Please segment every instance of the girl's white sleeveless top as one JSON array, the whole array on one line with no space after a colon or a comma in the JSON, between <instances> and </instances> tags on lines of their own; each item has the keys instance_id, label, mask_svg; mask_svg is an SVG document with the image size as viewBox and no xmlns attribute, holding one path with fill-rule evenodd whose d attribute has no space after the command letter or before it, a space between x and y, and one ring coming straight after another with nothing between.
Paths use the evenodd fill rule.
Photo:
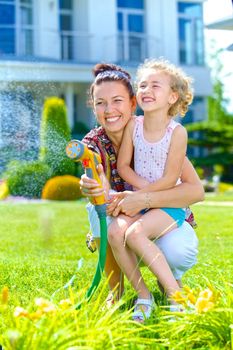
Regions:
<instances>
[{"instance_id":1,"label":"girl's white sleeveless top","mask_svg":"<svg viewBox=\"0 0 233 350\"><path fill-rule=\"evenodd\" d=\"M145 140L143 133L143 124L144 116L139 116L135 118L135 125L133 134L134 156L134 169L137 174L144 178L151 183L156 181L162 177L164 170L170 145L172 134L174 129L180 124L176 122L172 119L166 129L164 136L159 141L151 143Z\"/></svg>"}]
</instances>

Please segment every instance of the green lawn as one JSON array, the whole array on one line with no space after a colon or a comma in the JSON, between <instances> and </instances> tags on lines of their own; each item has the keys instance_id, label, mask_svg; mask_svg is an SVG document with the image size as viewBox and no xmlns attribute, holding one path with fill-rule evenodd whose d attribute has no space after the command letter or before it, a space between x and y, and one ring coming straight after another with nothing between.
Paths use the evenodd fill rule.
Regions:
<instances>
[{"instance_id":1,"label":"green lawn","mask_svg":"<svg viewBox=\"0 0 233 350\"><path fill-rule=\"evenodd\" d=\"M88 278L92 276L93 269L97 255L93 255L85 248L85 235L89 229L86 211L84 202L76 202L34 203L26 204L17 202L13 204L8 203L0 204L1 249L0 254L1 273L0 284L0 288L5 285L9 286L12 298L26 304L34 297L40 295L46 295L50 296L53 292L64 285L76 271L78 260L82 257L84 260L85 279L81 279L79 282L83 287L88 284Z\"/></svg>"},{"instance_id":2,"label":"green lawn","mask_svg":"<svg viewBox=\"0 0 233 350\"><path fill-rule=\"evenodd\" d=\"M97 258L97 253L93 254L85 247L85 236L89 228L84 200L79 202L14 203L4 202L0 203L0 237L1 241L0 260L1 273L0 278L0 290L5 286L9 286L9 307L7 315L18 305L26 308L37 297L52 298L56 302L67 297L67 291L62 287L75 275L73 293L77 296L80 290L84 290L89 287L95 269ZM233 238L232 231L233 223L232 206L218 204L217 198L211 197L208 201L216 200L215 205L197 204L192 207L198 224L197 233L200 242L198 264L184 276L183 282L193 288L205 289L209 284L226 294L223 299L230 293L226 286L232 281L233 269L233 258L232 254ZM160 334L140 328L140 335L144 340L137 343L138 339L135 335L135 345L128 345L127 349L173 349L172 345L160 345ZM227 336L219 342L219 347L212 342L212 338L208 341L198 341L194 348L205 349L230 348L230 326L229 322L233 324L233 308L226 322ZM22 338L25 342L18 346L6 345L5 349L26 349L26 338L21 325L15 324L11 316L2 321L1 327L5 333L7 328L15 328L24 334ZM144 273L154 294L158 299L160 305L162 300L154 280L149 272L144 268ZM71 348L63 346L35 345L29 349L71 349ZM195 341L183 343L176 340L177 349L191 349ZM116 329L126 334L131 333L136 326L129 326L130 315L129 313L126 328ZM103 347L104 342L85 347L76 347L72 349L95 349ZM115 341L113 330L112 339L105 348L121 348ZM97 302L103 303L108 291L105 285ZM166 338L164 334L162 343L168 344L172 338L171 334ZM131 287L126 283L126 295L132 296ZM115 312L122 315L126 312L126 306L122 307ZM146 345L154 336L158 340L152 345ZM81 258L83 262L82 266L77 272L77 265ZM154 327L158 321L155 313L155 320L150 324ZM233 294L230 294L232 308L233 300ZM98 296L93 296L93 304ZM186 332L190 339L191 335ZM68 342L69 333L66 337ZM223 201L222 196L218 198Z\"/></svg>"}]
</instances>

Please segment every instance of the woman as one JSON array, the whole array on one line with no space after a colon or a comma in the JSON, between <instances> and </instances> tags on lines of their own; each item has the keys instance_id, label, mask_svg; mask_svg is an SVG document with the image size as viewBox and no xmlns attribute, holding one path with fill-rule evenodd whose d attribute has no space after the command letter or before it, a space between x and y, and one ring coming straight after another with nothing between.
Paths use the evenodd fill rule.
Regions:
<instances>
[{"instance_id":1,"label":"woman","mask_svg":"<svg viewBox=\"0 0 233 350\"><path fill-rule=\"evenodd\" d=\"M90 101L97 120L101 126L93 130L83 138L83 142L87 143L88 147L101 154L103 170L101 166L99 170L103 185L103 188L99 187L98 183L94 180L88 178L84 175L81 181L82 190L85 195L92 196L97 196L102 193L108 191L109 185L107 180L104 174L106 174L112 189L118 192L122 192L129 189L127 185L120 177L117 171L116 164L116 160L118 152L122 139L125 126L134 114L136 106L136 101L132 86L130 82L130 75L118 66L110 64L99 64L94 67L93 71L95 79L90 88ZM179 228L172 231L165 236L160 238L156 243L163 252L174 275L180 284L181 275L196 263L197 245L197 239L194 231L189 224L185 223ZM185 207L198 201L203 200L204 194L202 185L194 169L186 157L181 177L182 183L174 188L164 191L150 193L150 207L158 208L161 207ZM128 215L133 216L142 209L146 208L148 199L145 194L128 191L120 194L109 206L108 210L108 214L118 215L120 211ZM111 290L115 290L117 298L121 296L123 289L123 280L120 268L117 264L112 252L111 248L108 244L105 270L106 274L109 278L109 285ZM100 237L98 218L92 205L88 205L89 217L92 234L97 240L97 245ZM112 220L108 216L108 222Z\"/></svg>"}]
</instances>

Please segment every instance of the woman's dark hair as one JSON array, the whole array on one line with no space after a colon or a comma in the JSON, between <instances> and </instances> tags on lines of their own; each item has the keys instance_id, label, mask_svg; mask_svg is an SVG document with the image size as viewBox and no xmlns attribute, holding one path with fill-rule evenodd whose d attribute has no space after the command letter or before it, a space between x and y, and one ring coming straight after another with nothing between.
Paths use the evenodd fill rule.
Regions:
<instances>
[{"instance_id":1,"label":"woman's dark hair","mask_svg":"<svg viewBox=\"0 0 233 350\"><path fill-rule=\"evenodd\" d=\"M94 82L91 85L89 89L88 94L89 98L88 101L90 105L93 105L93 96L94 86L99 85L103 82L120 82L125 86L129 93L130 98L134 97L135 95L132 84L131 83L131 78L130 74L119 66L118 66L114 64L102 63L98 63L100 64L96 64L92 70L92 72L95 78Z\"/></svg>"}]
</instances>

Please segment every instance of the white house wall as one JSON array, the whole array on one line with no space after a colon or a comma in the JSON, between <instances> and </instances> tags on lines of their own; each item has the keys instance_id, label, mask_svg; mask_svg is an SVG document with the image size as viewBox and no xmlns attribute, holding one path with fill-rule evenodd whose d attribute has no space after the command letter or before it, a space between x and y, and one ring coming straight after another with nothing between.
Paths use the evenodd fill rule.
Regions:
<instances>
[{"instance_id":1,"label":"white house wall","mask_svg":"<svg viewBox=\"0 0 233 350\"><path fill-rule=\"evenodd\" d=\"M108 0L104 0L98 1L98 7L96 0L88 0L88 10L89 32L94 35L91 41L91 52L90 57L92 61L116 61L117 55L116 49L117 47L116 43L117 37L117 14L116 1Z\"/></svg>"},{"instance_id":2,"label":"white house wall","mask_svg":"<svg viewBox=\"0 0 233 350\"><path fill-rule=\"evenodd\" d=\"M35 35L34 33L36 48L36 55L39 57L55 58L60 59L60 49L59 26L58 6L58 1L52 0L44 0L42 1L34 1L34 7L35 29Z\"/></svg>"}]
</instances>

